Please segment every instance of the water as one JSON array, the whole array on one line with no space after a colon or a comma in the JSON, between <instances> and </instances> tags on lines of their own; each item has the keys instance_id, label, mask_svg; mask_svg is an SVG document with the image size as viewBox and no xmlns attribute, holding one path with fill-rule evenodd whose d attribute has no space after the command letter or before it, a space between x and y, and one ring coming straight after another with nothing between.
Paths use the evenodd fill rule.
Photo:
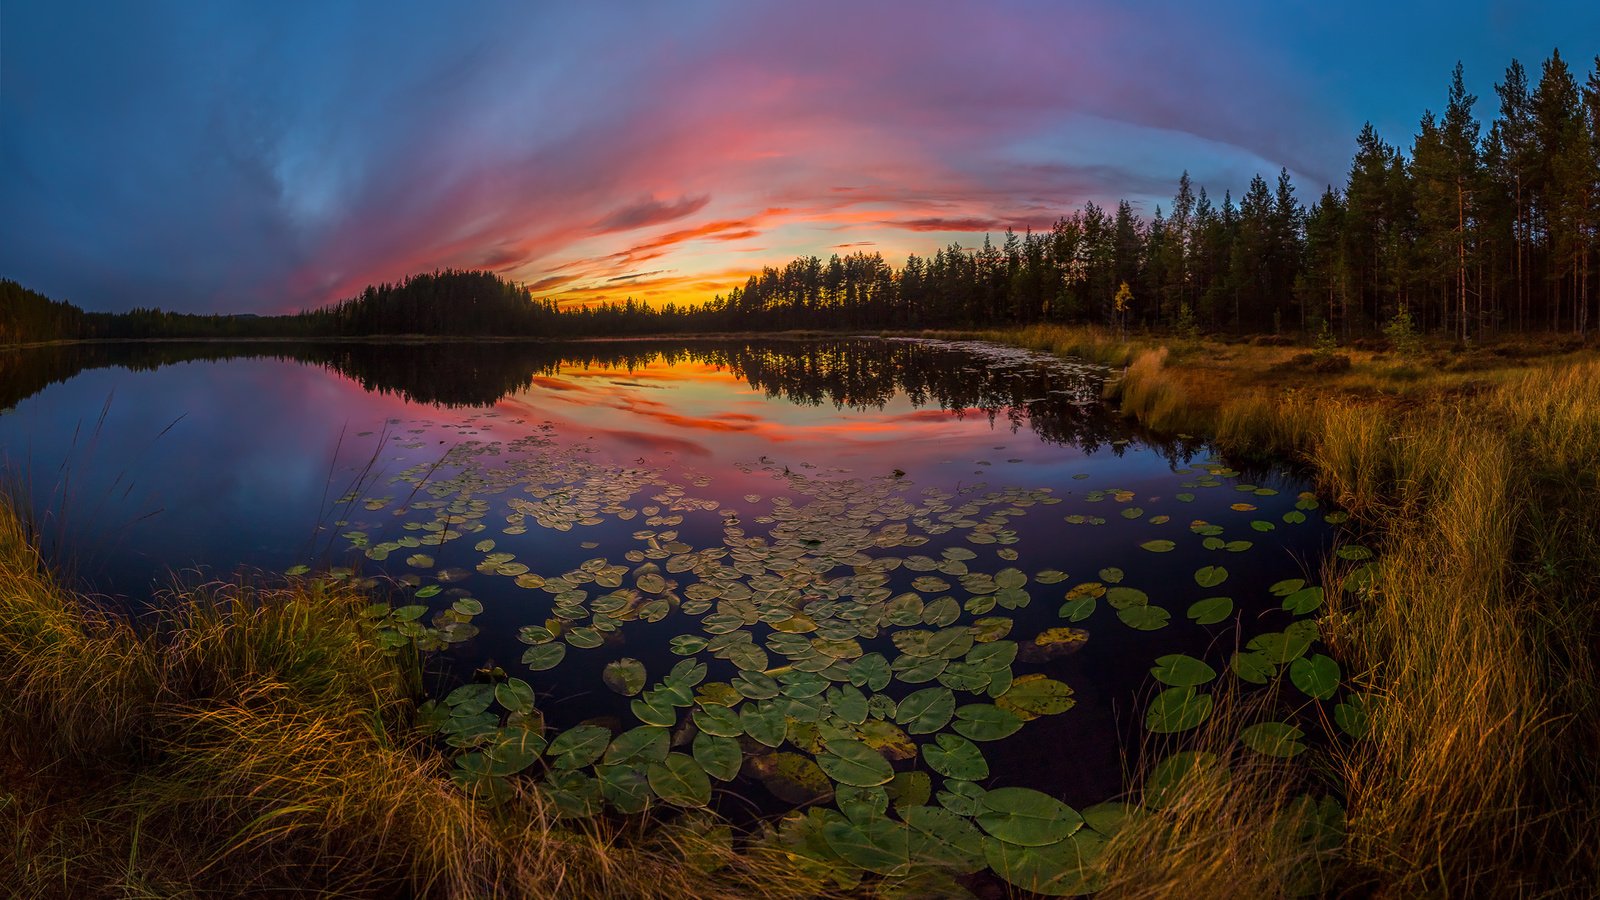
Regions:
<instances>
[{"instance_id":1,"label":"water","mask_svg":"<svg viewBox=\"0 0 1600 900\"><path fill-rule=\"evenodd\" d=\"M631 700L603 685L604 666L624 656L642 662L653 687L680 658L668 641L726 630L762 652L734 654L743 667L787 671L768 641L774 630L810 620L845 662L874 651L896 661L909 620L864 627L891 598L914 592L935 624L914 623L928 632L1002 618L1023 650L1009 676L1040 675L1071 688L1073 705L980 746L992 772L984 787L1029 786L1080 808L1118 794L1144 745L1155 658L1188 653L1223 671L1237 646L1295 620L1268 587L1307 573L1335 538L1301 482L1283 470L1235 472L1197 440L1154 440L1097 403L1105 371L1004 348L916 341L861 340L525 343L95 345L0 355L0 446L53 557L81 583L135 609L171 582L304 566L360 580L398 604L427 603L442 649L429 667L442 691L486 664L528 681L552 730L595 721L617 730L640 724ZM546 624L556 610L571 630L597 627L598 647L571 646L553 669L529 670L519 629ZM1067 654L1026 646L1043 631L1067 626L1088 632ZM1232 613L1213 625L1191 621L1191 604L1218 595L1232 599ZM911 672L874 692L895 701L942 682ZM824 693L822 722L848 729L850 698ZM729 682L740 669L705 649L706 684ZM744 777L731 786L764 810L773 798ZM1074 587L1079 598L1114 588L1088 609L1062 607ZM987 691L956 689L959 704L989 705ZM1221 584L1201 587L1197 569L1225 566ZM1113 607L1146 602L1170 620ZM823 674L838 688L849 683L840 664ZM1021 591L996 590L985 577L1009 584L1026 574ZM814 727L797 733L816 752Z\"/></svg>"}]
</instances>

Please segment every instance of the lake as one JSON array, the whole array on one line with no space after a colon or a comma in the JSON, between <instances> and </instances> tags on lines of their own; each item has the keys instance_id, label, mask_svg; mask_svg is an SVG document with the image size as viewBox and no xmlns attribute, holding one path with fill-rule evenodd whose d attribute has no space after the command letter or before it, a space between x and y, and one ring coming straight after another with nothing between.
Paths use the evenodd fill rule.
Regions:
<instances>
[{"instance_id":1,"label":"lake","mask_svg":"<svg viewBox=\"0 0 1600 900\"><path fill-rule=\"evenodd\" d=\"M912 830L959 844L975 822L1000 846L1001 875L1063 867L1060 848L1094 833L1077 815L1121 794L1148 749L1167 749L1209 715L1215 674L1274 685L1292 676L1304 726L1338 683L1315 647L1321 559L1339 541L1337 514L1284 468L1234 469L1196 438L1146 435L1099 403L1106 369L981 343L866 338L552 343L144 344L72 346L0 353L0 440L7 475L37 523L48 556L77 583L132 611L161 600L160 587L228 576L353 579L390 605L371 611L386 642L425 649L433 701L421 718L457 758L461 780L492 798L505 776L549 766L546 790L568 814L707 802L739 819L817 802L818 847L872 872L883 836L872 830L891 802ZM1024 819L1062 832L1041 849L1013 833ZM1275 732L1258 750L1291 756L1305 735Z\"/></svg>"}]
</instances>

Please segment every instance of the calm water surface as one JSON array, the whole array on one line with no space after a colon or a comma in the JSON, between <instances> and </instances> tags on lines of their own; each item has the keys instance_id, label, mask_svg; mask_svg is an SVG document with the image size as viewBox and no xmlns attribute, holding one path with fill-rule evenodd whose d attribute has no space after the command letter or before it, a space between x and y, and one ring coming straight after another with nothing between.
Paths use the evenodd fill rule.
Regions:
<instances>
[{"instance_id":1,"label":"calm water surface","mask_svg":"<svg viewBox=\"0 0 1600 900\"><path fill-rule=\"evenodd\" d=\"M733 639L689 653L709 665L708 683L730 681L742 666L781 672L788 661L766 640L805 619L844 665L868 652L908 657L896 635L908 621L929 632L985 620L1023 648L1010 677L1038 674L1071 687L1074 705L981 746L992 770L986 787L1025 783L1081 807L1117 794L1145 739L1144 704L1160 687L1148 675L1155 657L1182 651L1223 668L1239 641L1292 621L1268 585L1302 576L1334 538L1318 514L1291 524L1304 485L1281 471L1233 472L1198 442L1151 441L1097 404L1104 371L994 347L864 339L772 342L349 345L146 345L61 348L0 356L0 447L56 562L84 583L136 609L162 586L246 570L334 569L404 603L483 610L443 624L451 642L432 667L444 684L491 660L532 685L550 725L638 725L630 700L602 684L603 667L624 656L642 661L652 684L682 657L669 642L738 633L764 655L723 658ZM556 667L530 671L519 631L555 618L600 640L595 648L573 643ZM1108 601L1141 593L1170 619L1135 627ZM862 625L884 604L909 592L927 619ZM1225 621L1201 626L1185 614L1195 601L1224 594L1235 602ZM1067 626L1088 632L1071 653L1028 645L1039 633ZM913 671L876 691L894 700L941 682ZM1225 583L1202 588L1194 573L1208 564L1227 567ZM1136 589L1063 611L1064 601L1116 587ZM1208 550L1195 521L1222 526ZM958 692L961 704L990 702L982 690ZM1141 545L1172 540L1170 553Z\"/></svg>"}]
</instances>

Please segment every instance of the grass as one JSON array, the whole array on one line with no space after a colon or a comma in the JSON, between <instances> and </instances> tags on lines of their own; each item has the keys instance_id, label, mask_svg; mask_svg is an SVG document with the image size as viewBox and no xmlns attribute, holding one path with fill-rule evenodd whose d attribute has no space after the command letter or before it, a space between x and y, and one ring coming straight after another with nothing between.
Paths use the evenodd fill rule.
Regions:
<instances>
[{"instance_id":1,"label":"grass","mask_svg":"<svg viewBox=\"0 0 1600 900\"><path fill-rule=\"evenodd\" d=\"M1202 737L1230 766L1198 769L1176 792L1142 798L1162 814L1133 818L1106 847L1107 897L1277 896L1318 880L1343 896L1593 896L1600 888L1596 614L1600 560L1600 357L1560 339L1399 360L1378 350L1347 350L1349 369L1317 372L1301 347L1113 335L1099 330L1040 327L980 336L1114 365L1109 398L1151 430L1210 434L1229 453L1294 458L1373 535L1381 557L1370 590L1333 597L1322 624L1330 646L1356 684L1379 696L1372 735L1312 764L1290 766L1241 751L1233 737L1252 710L1222 701ZM0 880L18 896L153 897L220 895L694 897L815 896L823 890L776 854L731 851L674 822L575 825L555 820L530 793L491 813L469 802L450 782L438 755L410 729L415 671L378 649L356 614L367 598L313 581L275 587L227 583L171 594L159 614L138 623L103 612L51 579L16 515L0 506L0 835ZM1336 853L1310 853L1287 806L1303 784L1332 783L1347 805L1348 836Z\"/></svg>"},{"instance_id":2,"label":"grass","mask_svg":"<svg viewBox=\"0 0 1600 900\"><path fill-rule=\"evenodd\" d=\"M308 581L274 589L227 583L167 596L163 612L136 625L62 589L46 572L23 527L10 509L0 506L0 723L8 742L0 753L0 875L11 896L116 897L252 896L266 894L393 897L680 897L815 896L817 888L776 853L733 852L687 824L569 825L555 820L530 793L491 813L474 804L449 781L439 755L414 736L406 668L377 647L356 612L368 601L351 591Z\"/></svg>"},{"instance_id":3,"label":"grass","mask_svg":"<svg viewBox=\"0 0 1600 900\"><path fill-rule=\"evenodd\" d=\"M1341 595L1323 618L1323 632L1348 673L1380 697L1371 738L1353 743L1329 763L1347 801L1350 828L1334 883L1343 893L1384 896L1593 896L1600 888L1600 773L1596 760L1596 605L1600 592L1600 357L1565 340L1493 348L1460 354L1437 348L1421 363L1353 350L1348 371L1316 373L1300 349L1211 342L1114 342L1108 335L1037 328L999 338L1034 348L1088 347L1099 361L1125 356L1123 373L1109 390L1125 414L1158 431L1206 433L1229 453L1289 456L1306 466L1324 492L1352 511L1381 548L1377 577L1368 591ZM1252 897L1282 893L1300 861L1277 839L1275 773L1237 769L1227 782L1194 784L1181 813L1119 836L1122 845L1163 852L1123 852L1118 896L1194 895L1195 884L1249 884ZM1230 733L1212 735L1218 749L1232 744Z\"/></svg>"}]
</instances>

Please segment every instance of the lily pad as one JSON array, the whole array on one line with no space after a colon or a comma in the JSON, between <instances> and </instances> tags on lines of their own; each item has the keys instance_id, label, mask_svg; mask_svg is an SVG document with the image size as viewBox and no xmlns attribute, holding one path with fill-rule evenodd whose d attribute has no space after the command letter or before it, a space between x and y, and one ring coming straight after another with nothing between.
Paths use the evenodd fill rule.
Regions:
<instances>
[{"instance_id":1,"label":"lily pad","mask_svg":"<svg viewBox=\"0 0 1600 900\"><path fill-rule=\"evenodd\" d=\"M960 874L976 872L984 867L985 861L979 850L982 840L980 832L965 818L943 808L921 805L916 805L901 809L901 815L907 825L920 840L913 840L913 846L923 851L918 857L936 865L949 868Z\"/></svg>"},{"instance_id":2,"label":"lily pad","mask_svg":"<svg viewBox=\"0 0 1600 900\"><path fill-rule=\"evenodd\" d=\"M533 671L543 671L553 668L561 662L567 653L567 645L558 642L541 644L529 647L523 654L522 659L523 664Z\"/></svg>"},{"instance_id":3,"label":"lily pad","mask_svg":"<svg viewBox=\"0 0 1600 900\"><path fill-rule=\"evenodd\" d=\"M907 731L913 734L924 734L937 732L948 724L955 711L955 696L947 687L918 689L898 703L894 721L906 727Z\"/></svg>"},{"instance_id":4,"label":"lily pad","mask_svg":"<svg viewBox=\"0 0 1600 900\"><path fill-rule=\"evenodd\" d=\"M1162 734L1182 732L1199 726L1210 716L1213 706L1211 695L1197 693L1193 686L1170 687L1156 695L1147 709L1146 728L1152 732Z\"/></svg>"},{"instance_id":5,"label":"lily pad","mask_svg":"<svg viewBox=\"0 0 1600 900\"><path fill-rule=\"evenodd\" d=\"M987 741L998 740L1013 734L1023 726L1023 720L1011 711L989 704L970 704L956 708L954 729L957 733L974 741Z\"/></svg>"},{"instance_id":6,"label":"lily pad","mask_svg":"<svg viewBox=\"0 0 1600 900\"><path fill-rule=\"evenodd\" d=\"M646 682L646 673L644 664L636 659L625 657L605 665L601 678L607 686L615 692L624 696L632 696L638 694L643 688Z\"/></svg>"},{"instance_id":7,"label":"lily pad","mask_svg":"<svg viewBox=\"0 0 1600 900\"><path fill-rule=\"evenodd\" d=\"M870 787L884 784L891 780L894 774L892 766L882 755L861 741L845 738L825 741L826 752L818 755L817 762L820 768L837 783L859 787Z\"/></svg>"},{"instance_id":8,"label":"lily pad","mask_svg":"<svg viewBox=\"0 0 1600 900\"><path fill-rule=\"evenodd\" d=\"M1172 686L1197 686L1208 683L1216 677L1217 673L1211 666L1199 659L1183 654L1170 654L1157 658L1156 665L1151 671L1152 676L1161 683Z\"/></svg>"},{"instance_id":9,"label":"lily pad","mask_svg":"<svg viewBox=\"0 0 1600 900\"><path fill-rule=\"evenodd\" d=\"M588 765L599 759L612 741L611 731L603 727L591 725L578 725L564 732L551 741L546 751L551 756L557 758L556 765L561 768L573 769Z\"/></svg>"},{"instance_id":10,"label":"lily pad","mask_svg":"<svg viewBox=\"0 0 1600 900\"><path fill-rule=\"evenodd\" d=\"M1285 758L1295 756L1306 749L1306 745L1299 740L1304 737L1304 732L1296 726L1280 722L1266 722L1248 726L1240 731L1240 739L1253 750L1266 755Z\"/></svg>"},{"instance_id":11,"label":"lily pad","mask_svg":"<svg viewBox=\"0 0 1600 900\"><path fill-rule=\"evenodd\" d=\"M1044 847L1020 846L991 838L983 840L983 848L986 862L1001 878L1032 895L1059 897L1084 896L1100 890L1105 886L1105 876L1096 866L1105 842L1096 832L1081 830L1068 838Z\"/></svg>"},{"instance_id":12,"label":"lily pad","mask_svg":"<svg viewBox=\"0 0 1600 900\"><path fill-rule=\"evenodd\" d=\"M924 744L921 749L924 760L934 771L946 777L968 781L976 781L989 777L989 767L981 752L973 742L954 734L945 733L938 735L933 743Z\"/></svg>"},{"instance_id":13,"label":"lily pad","mask_svg":"<svg viewBox=\"0 0 1600 900\"><path fill-rule=\"evenodd\" d=\"M1299 615L1309 614L1323 605L1324 601L1324 592L1322 587L1318 586L1300 588L1285 596L1282 605L1284 609Z\"/></svg>"},{"instance_id":14,"label":"lily pad","mask_svg":"<svg viewBox=\"0 0 1600 900\"><path fill-rule=\"evenodd\" d=\"M1189 618L1202 625L1214 624L1225 620L1233 613L1234 603L1231 597L1212 597L1197 601L1189 607L1187 614Z\"/></svg>"},{"instance_id":15,"label":"lily pad","mask_svg":"<svg viewBox=\"0 0 1600 900\"><path fill-rule=\"evenodd\" d=\"M1296 658L1290 665L1289 673L1291 682L1310 698L1317 699L1327 699L1332 697L1339 687L1341 673L1338 663L1327 655L1319 653L1308 657Z\"/></svg>"},{"instance_id":16,"label":"lily pad","mask_svg":"<svg viewBox=\"0 0 1600 900\"><path fill-rule=\"evenodd\" d=\"M702 732L695 737L692 747L693 757L707 774L722 781L729 781L735 778L740 770L743 754L738 741L730 737L721 737Z\"/></svg>"},{"instance_id":17,"label":"lily pad","mask_svg":"<svg viewBox=\"0 0 1600 900\"><path fill-rule=\"evenodd\" d=\"M1118 617L1126 624L1138 630L1157 630L1165 626L1170 619L1170 613L1162 607L1154 606L1134 606L1118 611Z\"/></svg>"},{"instance_id":18,"label":"lily pad","mask_svg":"<svg viewBox=\"0 0 1600 900\"><path fill-rule=\"evenodd\" d=\"M648 779L651 789L663 800L673 805L685 807L702 807L709 802L711 794L711 783L706 773L692 757L679 753L670 753L664 763L651 763L647 769Z\"/></svg>"},{"instance_id":19,"label":"lily pad","mask_svg":"<svg viewBox=\"0 0 1600 900\"><path fill-rule=\"evenodd\" d=\"M975 818L979 827L996 839L1020 846L1044 846L1063 840L1083 826L1083 820L1080 814L1062 802L1037 790L1021 787L1003 787L987 792L982 801L983 808Z\"/></svg>"},{"instance_id":20,"label":"lily pad","mask_svg":"<svg viewBox=\"0 0 1600 900\"><path fill-rule=\"evenodd\" d=\"M1063 713L1077 703L1073 697L1073 690L1066 684L1037 673L1031 673L1016 677L1008 690L995 700L995 705L1010 712L1027 721L1041 716Z\"/></svg>"}]
</instances>

